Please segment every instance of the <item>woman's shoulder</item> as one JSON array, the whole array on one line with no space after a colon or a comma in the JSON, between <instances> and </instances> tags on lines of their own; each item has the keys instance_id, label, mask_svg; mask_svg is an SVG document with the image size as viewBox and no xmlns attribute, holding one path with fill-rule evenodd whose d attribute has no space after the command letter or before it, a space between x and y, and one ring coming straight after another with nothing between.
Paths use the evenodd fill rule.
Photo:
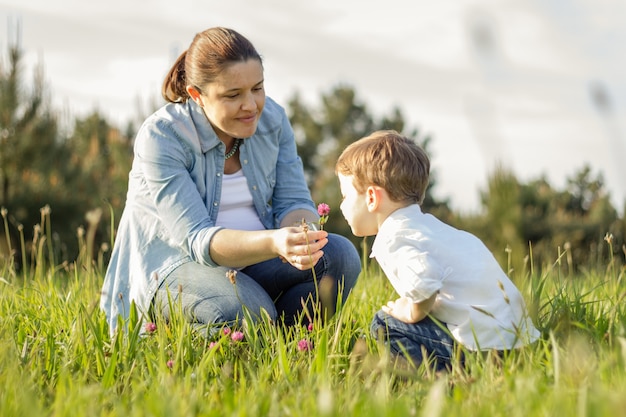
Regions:
<instances>
[{"instance_id":1,"label":"woman's shoulder","mask_svg":"<svg viewBox=\"0 0 626 417\"><path fill-rule=\"evenodd\" d=\"M208 129L205 127L197 126L196 119L200 120L204 120L204 115L195 115L196 109L188 103L170 103L166 104L147 117L140 128L136 137L136 142L148 139L152 141L164 140L168 142L173 139L179 142L191 143L193 147L199 146L199 129Z\"/></svg>"},{"instance_id":2,"label":"woman's shoulder","mask_svg":"<svg viewBox=\"0 0 626 417\"><path fill-rule=\"evenodd\" d=\"M145 120L144 125L149 127L160 126L183 127L192 123L192 118L191 114L193 111L188 102L183 103L168 103L159 108Z\"/></svg>"}]
</instances>

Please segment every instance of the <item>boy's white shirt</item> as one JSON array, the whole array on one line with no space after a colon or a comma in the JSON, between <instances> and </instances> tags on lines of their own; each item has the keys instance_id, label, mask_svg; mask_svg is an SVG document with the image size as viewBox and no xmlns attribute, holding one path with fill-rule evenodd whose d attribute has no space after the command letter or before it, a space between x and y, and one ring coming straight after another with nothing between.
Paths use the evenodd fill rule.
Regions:
<instances>
[{"instance_id":1,"label":"boy's white shirt","mask_svg":"<svg viewBox=\"0 0 626 417\"><path fill-rule=\"evenodd\" d=\"M422 213L420 206L415 204L394 211L381 225L372 247L371 257L376 259L392 285L399 295L410 298L415 302L420 302L438 292L435 303L430 312L431 317L446 323L452 335L457 341L470 350L509 349L531 343L538 339L539 333L530 319L523 299L519 291L506 275L492 254L478 238L467 232L456 229L431 215Z\"/></svg>"}]
</instances>

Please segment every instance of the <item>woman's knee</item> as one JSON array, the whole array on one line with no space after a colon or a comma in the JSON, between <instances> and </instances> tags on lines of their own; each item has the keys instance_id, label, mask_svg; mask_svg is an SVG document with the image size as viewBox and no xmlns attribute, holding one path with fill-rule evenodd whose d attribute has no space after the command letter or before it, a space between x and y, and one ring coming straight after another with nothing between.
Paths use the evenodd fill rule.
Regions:
<instances>
[{"instance_id":1,"label":"woman's knee","mask_svg":"<svg viewBox=\"0 0 626 417\"><path fill-rule=\"evenodd\" d=\"M345 288L349 290L353 287L361 271L361 261L358 253L353 243L342 235L329 234L329 243L325 249L325 253L329 258L329 269L335 270L340 276L335 278L343 281Z\"/></svg>"},{"instance_id":2,"label":"woman's knee","mask_svg":"<svg viewBox=\"0 0 626 417\"><path fill-rule=\"evenodd\" d=\"M167 318L171 315L170 306L179 306L182 312L190 321L201 324L213 324L240 320L245 316L244 311L254 319L267 316L270 320L275 320L277 314L273 301L265 291L253 280L244 274L236 275L235 282L231 282L221 268L212 269L205 266L190 263L180 268L163 282L157 293L154 301L157 311L161 311ZM171 292L172 285L176 289Z\"/></svg>"}]
</instances>

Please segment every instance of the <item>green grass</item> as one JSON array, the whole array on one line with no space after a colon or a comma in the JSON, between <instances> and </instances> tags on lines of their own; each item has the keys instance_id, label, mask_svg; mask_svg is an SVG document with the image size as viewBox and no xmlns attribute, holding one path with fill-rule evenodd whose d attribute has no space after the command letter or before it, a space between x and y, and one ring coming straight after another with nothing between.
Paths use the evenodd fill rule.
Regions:
<instances>
[{"instance_id":1,"label":"green grass","mask_svg":"<svg viewBox=\"0 0 626 417\"><path fill-rule=\"evenodd\" d=\"M283 329L264 322L244 329L245 339L234 343L227 334L216 338L213 348L178 317L169 324L157 320L155 333L141 337L139 319L133 316L127 333L110 338L103 313L98 309L99 294L103 279L103 264L81 261L52 268L36 267L16 274L10 263L0 263L0 415L5 416L261 416L508 416L621 416L626 408L626 319L624 269L611 264L604 270L571 276L559 261L541 271L511 273L526 299L543 338L534 345L499 357L492 354L469 354L465 370L455 366L451 373L435 375L426 365L409 372L393 368L384 348L371 339L368 332L371 317L382 303L393 297L393 290L375 266L364 272L346 304L325 327L316 322L311 332L305 327ZM298 342L304 338L313 344L311 351L298 351ZM42 243L40 258L50 250Z\"/></svg>"}]
</instances>

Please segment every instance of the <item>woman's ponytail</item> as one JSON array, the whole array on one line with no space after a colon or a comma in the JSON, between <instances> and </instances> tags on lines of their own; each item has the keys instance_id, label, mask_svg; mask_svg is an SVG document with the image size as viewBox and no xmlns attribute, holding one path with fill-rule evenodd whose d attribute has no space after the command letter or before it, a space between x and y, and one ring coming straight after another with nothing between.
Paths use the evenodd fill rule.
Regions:
<instances>
[{"instance_id":1,"label":"woman's ponytail","mask_svg":"<svg viewBox=\"0 0 626 417\"><path fill-rule=\"evenodd\" d=\"M164 80L162 87L162 96L167 102L176 103L181 103L186 102L189 96L186 90L187 83L185 69L185 60L187 55L187 51L184 51L178 58L169 71Z\"/></svg>"}]
</instances>

